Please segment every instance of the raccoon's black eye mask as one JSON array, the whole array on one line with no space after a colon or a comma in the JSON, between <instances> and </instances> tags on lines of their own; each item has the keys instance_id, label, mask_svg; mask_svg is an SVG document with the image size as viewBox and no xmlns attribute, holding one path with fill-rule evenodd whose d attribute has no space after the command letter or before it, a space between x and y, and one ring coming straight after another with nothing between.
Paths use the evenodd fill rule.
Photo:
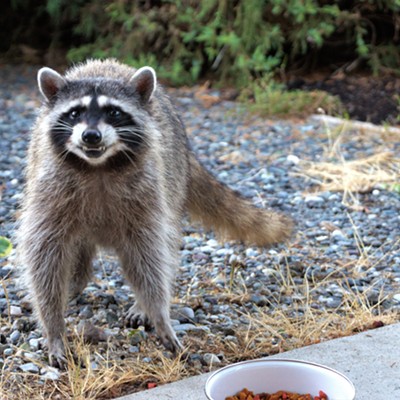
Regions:
<instances>
[{"instance_id":1,"label":"raccoon's black eye mask","mask_svg":"<svg viewBox=\"0 0 400 400\"><path fill-rule=\"evenodd\" d=\"M101 108L97 106L93 107L91 104L88 108L82 106L78 106L73 108L64 114L61 119L73 126L83 121L89 123L93 124L97 124L101 120L110 125L116 128L125 126L130 125L136 125L131 116L120 109L119 107L111 105L107 106Z\"/></svg>"}]
</instances>

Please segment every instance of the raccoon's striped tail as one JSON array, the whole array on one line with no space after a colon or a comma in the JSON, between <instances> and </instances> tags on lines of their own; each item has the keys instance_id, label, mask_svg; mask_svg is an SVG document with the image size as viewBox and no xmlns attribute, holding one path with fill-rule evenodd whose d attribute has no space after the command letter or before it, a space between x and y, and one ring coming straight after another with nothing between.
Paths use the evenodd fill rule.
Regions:
<instances>
[{"instance_id":1,"label":"raccoon's striped tail","mask_svg":"<svg viewBox=\"0 0 400 400\"><path fill-rule=\"evenodd\" d=\"M255 207L251 202L245 199L239 194L218 181L202 167L193 154L190 154L190 182L188 192L187 207L192 218L199 221L208 229L212 229L217 235L227 239L239 240L251 244L265 246L284 241L290 236L293 224L290 218L276 212Z\"/></svg>"}]
</instances>

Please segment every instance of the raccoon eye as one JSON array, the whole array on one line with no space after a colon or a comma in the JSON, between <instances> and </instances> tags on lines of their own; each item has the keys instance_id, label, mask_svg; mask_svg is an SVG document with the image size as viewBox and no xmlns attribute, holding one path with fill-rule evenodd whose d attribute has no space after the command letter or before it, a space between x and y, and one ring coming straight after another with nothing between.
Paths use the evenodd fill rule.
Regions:
<instances>
[{"instance_id":1,"label":"raccoon eye","mask_svg":"<svg viewBox=\"0 0 400 400\"><path fill-rule=\"evenodd\" d=\"M107 113L108 117L115 119L120 118L122 116L122 112L119 110L115 108L111 108L107 110Z\"/></svg>"},{"instance_id":2,"label":"raccoon eye","mask_svg":"<svg viewBox=\"0 0 400 400\"><path fill-rule=\"evenodd\" d=\"M75 120L78 119L81 115L81 110L79 109L75 109L71 110L68 114L68 116L71 120Z\"/></svg>"}]
</instances>

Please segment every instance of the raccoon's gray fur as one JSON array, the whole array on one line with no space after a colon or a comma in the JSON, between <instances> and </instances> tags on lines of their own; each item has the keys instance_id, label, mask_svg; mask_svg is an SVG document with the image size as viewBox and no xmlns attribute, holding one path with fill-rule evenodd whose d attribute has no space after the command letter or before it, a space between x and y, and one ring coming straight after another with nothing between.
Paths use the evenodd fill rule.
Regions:
<instances>
[{"instance_id":1,"label":"raccoon's gray fur","mask_svg":"<svg viewBox=\"0 0 400 400\"><path fill-rule=\"evenodd\" d=\"M285 240L291 232L290 220L279 214L257 208L230 189L215 180L199 163L188 146L186 135L180 119L163 90L156 86L156 76L150 66L135 70L114 60L92 60L68 70L64 77L49 68L42 68L38 74L39 88L45 99L33 130L28 154L27 181L19 231L18 248L25 281L30 291L35 311L47 337L50 363L60 367L65 363L63 340L65 329L64 314L69 294L77 294L84 289L91 276L91 262L98 246L113 249L119 257L125 276L135 292L136 301L128 313L127 320L131 326L152 325L165 347L174 352L182 348L169 321L169 307L180 240L182 217L186 209L196 219L223 236L260 245L266 245Z\"/></svg>"}]
</instances>

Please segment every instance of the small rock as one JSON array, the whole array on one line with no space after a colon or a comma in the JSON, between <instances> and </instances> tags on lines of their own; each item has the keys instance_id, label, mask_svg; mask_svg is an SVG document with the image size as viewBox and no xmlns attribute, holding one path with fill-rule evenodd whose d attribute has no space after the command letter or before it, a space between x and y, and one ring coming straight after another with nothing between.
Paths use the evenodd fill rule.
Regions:
<instances>
[{"instance_id":1,"label":"small rock","mask_svg":"<svg viewBox=\"0 0 400 400\"><path fill-rule=\"evenodd\" d=\"M225 337L224 340L230 342L235 343L233 344L237 344L239 343L237 337L232 335L229 335Z\"/></svg>"},{"instance_id":2,"label":"small rock","mask_svg":"<svg viewBox=\"0 0 400 400\"><path fill-rule=\"evenodd\" d=\"M13 355L14 351L13 348L5 348L3 352L4 356L8 357L12 355Z\"/></svg>"},{"instance_id":3,"label":"small rock","mask_svg":"<svg viewBox=\"0 0 400 400\"><path fill-rule=\"evenodd\" d=\"M171 318L179 321L180 323L184 323L191 322L195 321L195 314L193 310L189 307L181 307L183 308L176 309L172 309L171 312Z\"/></svg>"},{"instance_id":4,"label":"small rock","mask_svg":"<svg viewBox=\"0 0 400 400\"><path fill-rule=\"evenodd\" d=\"M247 258L248 257L255 257L259 255L258 251L252 248L247 248L245 252Z\"/></svg>"},{"instance_id":5,"label":"small rock","mask_svg":"<svg viewBox=\"0 0 400 400\"><path fill-rule=\"evenodd\" d=\"M207 246L202 246L200 247L200 251L203 253L209 254L213 252L214 250L214 248L210 246L206 245Z\"/></svg>"},{"instance_id":6,"label":"small rock","mask_svg":"<svg viewBox=\"0 0 400 400\"><path fill-rule=\"evenodd\" d=\"M309 195L305 197L305 202L308 207L313 208L317 208L322 206L325 202L325 201L322 197L314 195Z\"/></svg>"},{"instance_id":7,"label":"small rock","mask_svg":"<svg viewBox=\"0 0 400 400\"><path fill-rule=\"evenodd\" d=\"M108 336L107 335L104 330L101 329L93 325L93 324L86 320L83 320L79 322L77 329L78 333L82 335L84 340L89 343L96 344L97 344L101 341L106 341Z\"/></svg>"},{"instance_id":8,"label":"small rock","mask_svg":"<svg viewBox=\"0 0 400 400\"><path fill-rule=\"evenodd\" d=\"M91 365L91 369L94 371L98 370L99 368L99 366L97 362L96 361L92 361L90 365Z\"/></svg>"},{"instance_id":9,"label":"small rock","mask_svg":"<svg viewBox=\"0 0 400 400\"><path fill-rule=\"evenodd\" d=\"M290 154L290 155L287 156L287 162L291 164L295 165L299 164L300 160L298 156Z\"/></svg>"},{"instance_id":10,"label":"small rock","mask_svg":"<svg viewBox=\"0 0 400 400\"><path fill-rule=\"evenodd\" d=\"M137 329L133 331L132 332L129 336L130 344L134 346L135 346L141 343L146 340L148 336L146 332L142 330Z\"/></svg>"},{"instance_id":11,"label":"small rock","mask_svg":"<svg viewBox=\"0 0 400 400\"><path fill-rule=\"evenodd\" d=\"M173 329L177 332L183 332L198 331L202 331L209 332L210 330L208 327L199 325L200 326L192 325L194 324L184 323L186 324L182 324L174 326L173 325Z\"/></svg>"},{"instance_id":12,"label":"small rock","mask_svg":"<svg viewBox=\"0 0 400 400\"><path fill-rule=\"evenodd\" d=\"M88 319L92 317L93 315L93 311L91 306L90 305L86 305L80 310L79 315L82 319Z\"/></svg>"},{"instance_id":13,"label":"small rock","mask_svg":"<svg viewBox=\"0 0 400 400\"><path fill-rule=\"evenodd\" d=\"M45 380L57 380L60 378L61 374L58 370L54 369L55 370L48 371L41 375L41 378Z\"/></svg>"},{"instance_id":14,"label":"small rock","mask_svg":"<svg viewBox=\"0 0 400 400\"><path fill-rule=\"evenodd\" d=\"M16 345L20 339L21 335L21 332L17 330L16 330L12 332L10 336L10 340L12 344Z\"/></svg>"},{"instance_id":15,"label":"small rock","mask_svg":"<svg viewBox=\"0 0 400 400\"><path fill-rule=\"evenodd\" d=\"M371 305L378 304L381 298L381 294L379 290L369 290L366 294L368 301Z\"/></svg>"},{"instance_id":16,"label":"small rock","mask_svg":"<svg viewBox=\"0 0 400 400\"><path fill-rule=\"evenodd\" d=\"M334 230L331 234L331 238L335 240L341 240L346 239L346 238L341 230L338 229Z\"/></svg>"},{"instance_id":17,"label":"small rock","mask_svg":"<svg viewBox=\"0 0 400 400\"><path fill-rule=\"evenodd\" d=\"M336 298L337 297L333 298L329 298L326 304L327 307L330 308L336 309L336 308L340 307L342 303L342 299L340 298Z\"/></svg>"},{"instance_id":18,"label":"small rock","mask_svg":"<svg viewBox=\"0 0 400 400\"><path fill-rule=\"evenodd\" d=\"M399 303L400 303L400 293L396 293L398 294L393 295L393 300Z\"/></svg>"},{"instance_id":19,"label":"small rock","mask_svg":"<svg viewBox=\"0 0 400 400\"><path fill-rule=\"evenodd\" d=\"M206 242L208 246L209 246L214 248L219 246L219 242L218 241L214 239L211 239Z\"/></svg>"},{"instance_id":20,"label":"small rock","mask_svg":"<svg viewBox=\"0 0 400 400\"><path fill-rule=\"evenodd\" d=\"M10 306L10 315L13 317L18 317L22 316L22 311L21 307L15 306Z\"/></svg>"},{"instance_id":21,"label":"small rock","mask_svg":"<svg viewBox=\"0 0 400 400\"><path fill-rule=\"evenodd\" d=\"M35 338L33 338L29 340L29 345L32 351L36 351L39 350L40 346L40 340Z\"/></svg>"},{"instance_id":22,"label":"small rock","mask_svg":"<svg viewBox=\"0 0 400 400\"><path fill-rule=\"evenodd\" d=\"M39 373L40 369L39 368L36 364L32 363L27 363L19 366L20 369L25 372L35 373Z\"/></svg>"},{"instance_id":23,"label":"small rock","mask_svg":"<svg viewBox=\"0 0 400 400\"><path fill-rule=\"evenodd\" d=\"M265 305L269 304L268 299L266 296L254 294L250 296L250 301L256 305L260 307L267 306Z\"/></svg>"},{"instance_id":24,"label":"small rock","mask_svg":"<svg viewBox=\"0 0 400 400\"><path fill-rule=\"evenodd\" d=\"M107 311L106 316L106 320L108 324L108 325L112 326L111 325L115 324L118 320L119 319L117 314L116 313L111 311Z\"/></svg>"},{"instance_id":25,"label":"small rock","mask_svg":"<svg viewBox=\"0 0 400 400\"><path fill-rule=\"evenodd\" d=\"M206 353L203 355L203 359L206 365L220 364L221 362L221 360L214 354L210 353Z\"/></svg>"},{"instance_id":26,"label":"small rock","mask_svg":"<svg viewBox=\"0 0 400 400\"><path fill-rule=\"evenodd\" d=\"M138 353L139 351L139 347L137 346L130 345L128 349L129 353L134 354Z\"/></svg>"}]
</instances>

